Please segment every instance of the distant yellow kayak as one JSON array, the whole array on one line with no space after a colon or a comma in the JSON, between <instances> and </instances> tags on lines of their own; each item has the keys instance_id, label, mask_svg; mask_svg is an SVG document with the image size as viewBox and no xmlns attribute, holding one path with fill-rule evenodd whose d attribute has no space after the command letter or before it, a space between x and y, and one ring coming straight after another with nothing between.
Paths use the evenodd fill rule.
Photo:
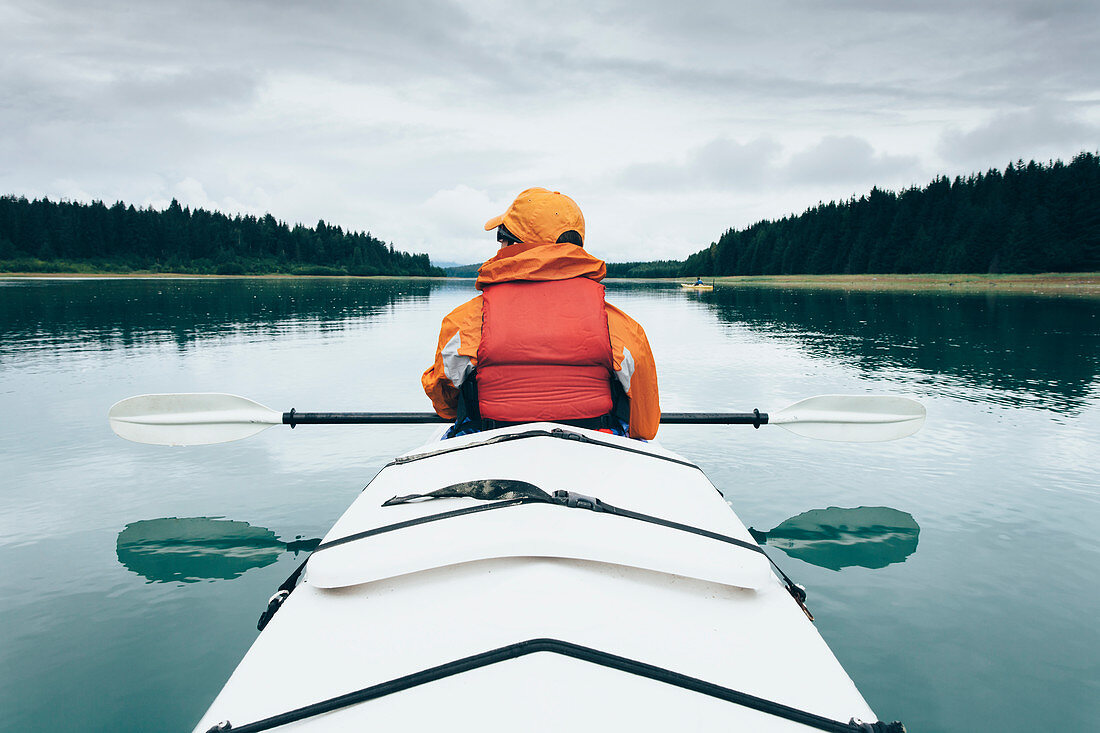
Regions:
<instances>
[{"instance_id":1,"label":"distant yellow kayak","mask_svg":"<svg viewBox=\"0 0 1100 733\"><path fill-rule=\"evenodd\" d=\"M681 287L685 289L701 291L712 291L715 287L711 284L699 284L681 283Z\"/></svg>"}]
</instances>

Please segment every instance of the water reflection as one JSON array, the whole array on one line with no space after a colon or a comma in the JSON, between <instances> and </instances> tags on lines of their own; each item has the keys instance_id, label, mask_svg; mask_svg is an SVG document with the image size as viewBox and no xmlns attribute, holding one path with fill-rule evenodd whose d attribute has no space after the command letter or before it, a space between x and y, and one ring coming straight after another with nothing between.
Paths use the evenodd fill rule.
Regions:
<instances>
[{"instance_id":1,"label":"water reflection","mask_svg":"<svg viewBox=\"0 0 1100 733\"><path fill-rule=\"evenodd\" d=\"M701 296L721 320L773 336L792 339L811 355L846 361L869 373L893 369L916 371L961 382L965 386L994 391L1005 404L1024 404L1054 410L1079 410L1087 401L1100 368L1100 300L1020 296L845 292L846 291L727 287Z\"/></svg>"},{"instance_id":2,"label":"water reflection","mask_svg":"<svg viewBox=\"0 0 1100 733\"><path fill-rule=\"evenodd\" d=\"M0 359L16 353L58 347L92 349L173 341L183 348L200 338L248 332L249 338L264 339L307 324L320 329L341 329L351 321L373 318L386 313L399 301L426 300L434 288L442 287L442 281L391 279L203 279L100 279L7 281L0 295Z\"/></svg>"},{"instance_id":3,"label":"water reflection","mask_svg":"<svg viewBox=\"0 0 1100 733\"><path fill-rule=\"evenodd\" d=\"M609 293L617 292L642 293L650 297L665 298L680 298L691 292L683 289L677 283L657 282L645 279L625 279L615 278L602 281Z\"/></svg>"},{"instance_id":4,"label":"water reflection","mask_svg":"<svg viewBox=\"0 0 1100 733\"><path fill-rule=\"evenodd\" d=\"M131 522L119 534L116 546L117 558L125 567L153 582L195 582L207 579L234 579L250 569L267 566L277 561L283 552L310 552L320 543L319 539L297 539L289 543L281 540L269 529L253 526L245 522L217 518L197 517L193 518L164 518Z\"/></svg>"},{"instance_id":5,"label":"water reflection","mask_svg":"<svg viewBox=\"0 0 1100 733\"><path fill-rule=\"evenodd\" d=\"M909 513L886 507L869 507L847 508L830 507L808 511L786 520L769 532L749 530L758 543L776 547L791 556L809 563L832 570L855 566L876 569L903 562L917 549L919 526Z\"/></svg>"}]
</instances>

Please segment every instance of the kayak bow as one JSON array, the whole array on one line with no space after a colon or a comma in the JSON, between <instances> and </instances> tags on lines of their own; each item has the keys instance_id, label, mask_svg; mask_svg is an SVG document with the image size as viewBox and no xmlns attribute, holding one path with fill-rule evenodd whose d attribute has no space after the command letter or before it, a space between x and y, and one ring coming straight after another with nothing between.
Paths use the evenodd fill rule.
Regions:
<instances>
[{"instance_id":1,"label":"kayak bow","mask_svg":"<svg viewBox=\"0 0 1100 733\"><path fill-rule=\"evenodd\" d=\"M783 581L772 572L765 554L697 465L658 445L550 423L537 423L428 443L386 465L327 534L302 570L273 598L267 624L195 730L259 731L282 727L313 732L357 729L538 730L664 730L683 727L764 731L861 731L858 720L875 721L874 715ZM286 675L287 668L312 670L307 677ZM902 728L876 723L882 732Z\"/></svg>"}]
</instances>

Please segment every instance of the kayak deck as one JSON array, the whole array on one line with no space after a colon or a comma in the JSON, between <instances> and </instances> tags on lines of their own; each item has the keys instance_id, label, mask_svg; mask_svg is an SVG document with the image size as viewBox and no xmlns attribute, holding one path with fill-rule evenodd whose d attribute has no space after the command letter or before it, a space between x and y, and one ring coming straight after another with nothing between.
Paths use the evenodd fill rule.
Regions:
<instances>
[{"instance_id":1,"label":"kayak deck","mask_svg":"<svg viewBox=\"0 0 1100 733\"><path fill-rule=\"evenodd\" d=\"M450 730L600 728L664 729L685 724L712 727L743 724L759 731L806 731L805 726L672 683L599 663L617 657L839 721L876 719L819 634L758 552L690 533L607 514L536 503L454 517L373 535L320 551L309 561L303 580L260 635L195 730L202 731L225 719L238 726L467 658L534 640L554 640L532 653L473 668L288 725L278 730L336 730L359 725L411 728L445 725ZM323 545L368 530L488 502L451 497L382 508L391 496L425 492L460 482L489 478L525 480L549 492L562 489L590 495L617 506L752 543L749 532L698 468L659 446L575 428L540 423L467 436L425 446L385 467L326 535ZM596 661L563 653L576 646L596 652ZM286 675L286 669L309 670L309 675Z\"/></svg>"}]
</instances>

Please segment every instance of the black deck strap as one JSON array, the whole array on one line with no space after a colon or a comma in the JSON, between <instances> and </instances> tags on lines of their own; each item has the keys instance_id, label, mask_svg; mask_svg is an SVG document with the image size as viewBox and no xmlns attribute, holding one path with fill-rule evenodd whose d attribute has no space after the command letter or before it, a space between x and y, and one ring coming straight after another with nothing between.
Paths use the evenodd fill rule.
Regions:
<instances>
[{"instance_id":1,"label":"black deck strap","mask_svg":"<svg viewBox=\"0 0 1100 733\"><path fill-rule=\"evenodd\" d=\"M489 504L471 506L446 512L421 517L356 533L321 544L315 549L315 553L344 544L389 532L431 522L487 511L528 504L538 503L591 510L642 521L732 544L767 556L759 545L715 532L612 506L598 499L573 492L558 491L552 496L530 483L503 479L461 482L427 494L416 494L391 498L381 505L388 506L441 497L471 497L470 493L461 493L465 487L470 487L471 491L480 491L484 485L491 487L498 493L508 493L515 497ZM524 487L529 487L532 493L524 493Z\"/></svg>"},{"instance_id":2,"label":"black deck strap","mask_svg":"<svg viewBox=\"0 0 1100 733\"><path fill-rule=\"evenodd\" d=\"M855 721L845 723L639 661L568 642L540 637L477 654L331 698L237 727L225 721L210 728L207 732L231 731L238 733L256 733L416 687L465 672L539 652L554 653L646 678L716 698L817 729L837 733L904 733L904 726L897 722L868 724Z\"/></svg>"},{"instance_id":3,"label":"black deck strap","mask_svg":"<svg viewBox=\"0 0 1100 733\"><path fill-rule=\"evenodd\" d=\"M571 440L627 452L634 453L700 470L698 465L684 460L593 438L583 434L565 430L560 428L550 430L536 429L495 436L485 440L454 447L445 447L432 451L406 456L397 457L384 467L397 466L445 454L511 441L536 437L547 437Z\"/></svg>"},{"instance_id":4,"label":"black deck strap","mask_svg":"<svg viewBox=\"0 0 1100 733\"><path fill-rule=\"evenodd\" d=\"M314 554L341 545L373 536L422 524L465 515L533 503L546 503L539 499L528 497L523 497L515 499L490 504L466 507L456 510L421 517L356 533L321 544L314 550Z\"/></svg>"},{"instance_id":5,"label":"black deck strap","mask_svg":"<svg viewBox=\"0 0 1100 733\"><path fill-rule=\"evenodd\" d=\"M606 503L597 498L562 490L554 491L554 503L572 508L580 508L646 522L698 535L731 544L766 555L761 547L757 544L700 528L645 514L617 507Z\"/></svg>"}]
</instances>

